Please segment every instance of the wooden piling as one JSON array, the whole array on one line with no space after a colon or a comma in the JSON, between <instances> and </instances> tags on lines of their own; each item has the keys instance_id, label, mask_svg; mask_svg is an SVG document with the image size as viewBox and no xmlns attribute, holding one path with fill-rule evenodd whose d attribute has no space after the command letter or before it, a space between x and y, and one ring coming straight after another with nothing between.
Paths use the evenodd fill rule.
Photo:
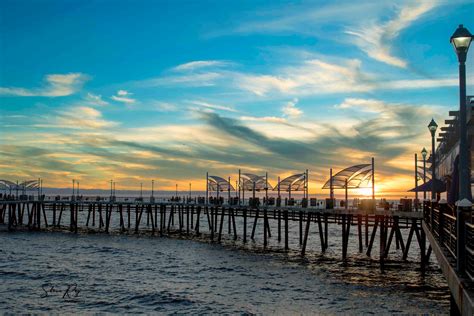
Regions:
<instances>
[{"instance_id":1,"label":"wooden piling","mask_svg":"<svg viewBox=\"0 0 474 316\"><path fill-rule=\"evenodd\" d=\"M248 209L244 208L243 213L243 243L245 244L247 241L247 210Z\"/></svg>"},{"instance_id":2,"label":"wooden piling","mask_svg":"<svg viewBox=\"0 0 474 316\"><path fill-rule=\"evenodd\" d=\"M372 233L369 244L368 245L366 255L370 257L372 249L376 234L378 226L379 220L378 216L376 214L375 216L375 220Z\"/></svg>"},{"instance_id":3,"label":"wooden piling","mask_svg":"<svg viewBox=\"0 0 474 316\"><path fill-rule=\"evenodd\" d=\"M288 232L288 211L286 208L284 211L284 228L285 250L288 251L289 249Z\"/></svg>"},{"instance_id":4,"label":"wooden piling","mask_svg":"<svg viewBox=\"0 0 474 316\"><path fill-rule=\"evenodd\" d=\"M267 209L265 206L264 211L264 216L263 221L264 219L264 225L263 229L264 233L264 248L266 248L268 243L267 238L268 238L267 233L268 235L268 228L267 230L268 222L267 213Z\"/></svg>"},{"instance_id":5,"label":"wooden piling","mask_svg":"<svg viewBox=\"0 0 474 316\"><path fill-rule=\"evenodd\" d=\"M257 208L256 212L253 226L251 235L251 239L254 240L254 237L257 223L259 216L259 209Z\"/></svg>"},{"instance_id":6,"label":"wooden piling","mask_svg":"<svg viewBox=\"0 0 474 316\"><path fill-rule=\"evenodd\" d=\"M225 214L225 210L223 206L221 209L222 210L221 213L220 223L218 235L218 242L221 242L222 233L224 221ZM216 213L218 210L218 208L216 208Z\"/></svg>"},{"instance_id":7,"label":"wooden piling","mask_svg":"<svg viewBox=\"0 0 474 316\"><path fill-rule=\"evenodd\" d=\"M281 209L278 209L278 242L281 242Z\"/></svg>"},{"instance_id":8,"label":"wooden piling","mask_svg":"<svg viewBox=\"0 0 474 316\"><path fill-rule=\"evenodd\" d=\"M301 256L305 256L306 247L307 245L307 241L309 233L311 218L311 213L308 212L307 215L306 227L303 241L301 253Z\"/></svg>"},{"instance_id":9,"label":"wooden piling","mask_svg":"<svg viewBox=\"0 0 474 316\"><path fill-rule=\"evenodd\" d=\"M301 247L303 240L303 212L300 211L299 214L299 244Z\"/></svg>"},{"instance_id":10,"label":"wooden piling","mask_svg":"<svg viewBox=\"0 0 474 316\"><path fill-rule=\"evenodd\" d=\"M199 206L197 207L196 222L195 231L197 236L201 235L200 234L200 226L199 228L200 220L200 216L202 208L203 207Z\"/></svg>"}]
</instances>

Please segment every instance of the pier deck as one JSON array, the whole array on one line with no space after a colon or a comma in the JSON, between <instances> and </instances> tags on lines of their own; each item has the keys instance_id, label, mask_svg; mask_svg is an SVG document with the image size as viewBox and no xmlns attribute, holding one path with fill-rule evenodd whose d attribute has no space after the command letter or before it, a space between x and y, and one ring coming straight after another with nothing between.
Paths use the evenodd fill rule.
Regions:
<instances>
[{"instance_id":1,"label":"pier deck","mask_svg":"<svg viewBox=\"0 0 474 316\"><path fill-rule=\"evenodd\" d=\"M356 227L359 253L365 252L370 258L378 233L379 259L382 270L392 244L403 251L403 258L407 259L408 251L415 236L420 250L420 263L424 269L427 255L432 251L427 252L425 234L420 234L423 212L403 212L387 210L327 209L291 206L258 206L220 205L168 202L159 202L155 203L130 201L119 202L97 201L0 201L0 224L4 224L8 230L13 231L22 227L32 230L53 229L67 229L73 232L89 230L106 233L114 231L122 233L147 233L160 235L175 234L200 236L204 235L212 241L220 242L223 237L232 238L246 243L250 240L255 240L257 234L263 238L263 247L266 248L273 232L278 241L282 243L284 249L289 250L290 227L289 222L296 222L296 232L300 253L305 256L310 231L318 234L321 251L325 252L328 247L329 232L328 225L333 224L339 225L342 239L342 259L346 261L351 227ZM409 229L408 239L404 241L401 230Z\"/></svg>"}]
</instances>

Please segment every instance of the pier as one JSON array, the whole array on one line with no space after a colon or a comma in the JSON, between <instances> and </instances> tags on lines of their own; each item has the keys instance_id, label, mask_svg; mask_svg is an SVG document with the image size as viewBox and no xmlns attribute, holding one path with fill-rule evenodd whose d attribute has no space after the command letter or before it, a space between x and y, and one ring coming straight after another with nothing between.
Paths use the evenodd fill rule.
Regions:
<instances>
[{"instance_id":1,"label":"pier","mask_svg":"<svg viewBox=\"0 0 474 316\"><path fill-rule=\"evenodd\" d=\"M347 260L349 243L355 243L360 253L364 253L369 257L377 257L382 271L391 247L401 250L403 259L406 260L410 248L415 242L420 252L420 268L424 270L431 251L426 246L426 239L422 229L423 213L376 209L321 209L309 207L289 206L255 206L224 204L220 205L172 202L140 202L86 201L0 201L0 224L9 231L21 230L44 231L69 231L73 233L86 232L102 233L147 234L154 236L167 236L174 235L205 238L212 242L221 242L224 237L241 243L256 242L266 249L271 238L276 239L284 251L290 250L290 239L296 240L301 256L305 256L310 234L316 235L319 249L323 254L328 248L328 240L332 237L328 225L337 225L342 244L341 260ZM380 249L375 249L377 243Z\"/></svg>"}]
</instances>

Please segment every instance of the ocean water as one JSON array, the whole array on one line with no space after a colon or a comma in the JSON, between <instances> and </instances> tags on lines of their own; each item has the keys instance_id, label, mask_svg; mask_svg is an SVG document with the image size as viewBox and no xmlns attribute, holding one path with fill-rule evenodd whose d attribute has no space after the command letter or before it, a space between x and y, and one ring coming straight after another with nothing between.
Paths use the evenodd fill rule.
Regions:
<instances>
[{"instance_id":1,"label":"ocean water","mask_svg":"<svg viewBox=\"0 0 474 316\"><path fill-rule=\"evenodd\" d=\"M242 242L226 238L222 244L212 243L204 237L198 240L141 235L97 234L74 234L66 232L0 232L0 312L25 313L109 313L212 314L218 313L237 314L421 314L449 314L449 289L436 263L431 263L425 275L421 273L416 262L417 249L412 247L408 263L400 262L401 252L393 249L385 272L381 272L377 262L357 253L353 244L349 250L349 261L344 265L340 260L340 241L335 237L330 239L328 252L323 255L319 253L316 234L312 231L306 258L301 258L293 237L290 244L293 250L285 254L273 236L268 252L262 252L260 235L243 247ZM336 236L337 225L331 225L330 236Z\"/></svg>"}]
</instances>

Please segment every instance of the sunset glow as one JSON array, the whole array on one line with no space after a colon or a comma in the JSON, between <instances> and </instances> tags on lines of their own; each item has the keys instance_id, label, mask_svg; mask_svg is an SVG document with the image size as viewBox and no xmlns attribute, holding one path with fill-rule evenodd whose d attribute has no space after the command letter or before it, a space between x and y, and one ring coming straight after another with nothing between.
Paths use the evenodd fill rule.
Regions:
<instances>
[{"instance_id":1,"label":"sunset glow","mask_svg":"<svg viewBox=\"0 0 474 316\"><path fill-rule=\"evenodd\" d=\"M405 192L413 187L414 153L429 145L430 137L426 125L433 116L440 123L458 100L457 61L447 40L456 22L471 18L473 3L433 1L369 2L355 6L351 1L339 3L254 5L250 7L237 1L233 10L227 10L225 1L205 10L195 3L184 13L178 4L170 4L165 13L157 3L150 2L147 11L127 1L112 9L106 2L76 3L74 10L65 9L60 1L51 1L49 6L33 1L26 8L13 1L2 4L2 27L5 31L2 45L0 87L0 175L10 181L43 178L45 187L69 188L74 178L85 188L106 188L112 178L119 189L138 190L142 182L147 186L155 179L157 190L174 190L176 184L184 190L191 182L194 190L205 190L205 172L236 180L238 169L263 175L267 171L272 184L282 177L309 169L310 194L328 194L320 188L328 178L330 168L337 171L355 164L368 163L375 156L376 195L397 197L414 194ZM474 67L467 67L468 87L472 87ZM359 195L370 196L369 189L361 189ZM352 19L340 18L350 13ZM222 21L211 18L222 15ZM58 27L58 15L63 23Z\"/></svg>"}]
</instances>

